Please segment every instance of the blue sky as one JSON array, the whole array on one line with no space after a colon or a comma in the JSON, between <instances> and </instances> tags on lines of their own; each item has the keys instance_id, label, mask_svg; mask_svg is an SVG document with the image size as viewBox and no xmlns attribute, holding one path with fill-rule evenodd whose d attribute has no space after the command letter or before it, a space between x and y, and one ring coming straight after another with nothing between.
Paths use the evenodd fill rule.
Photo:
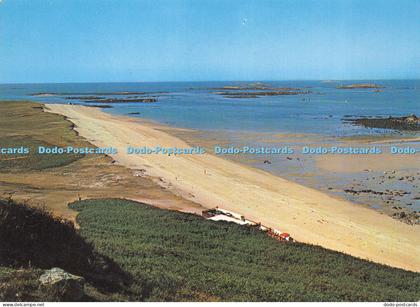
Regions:
<instances>
[{"instance_id":1,"label":"blue sky","mask_svg":"<svg viewBox=\"0 0 420 307\"><path fill-rule=\"evenodd\" d=\"M352 79L381 79L420 78L420 0L312 0L165 0L2 0L0 4L0 83L35 82L182 81L232 80Z\"/></svg>"}]
</instances>

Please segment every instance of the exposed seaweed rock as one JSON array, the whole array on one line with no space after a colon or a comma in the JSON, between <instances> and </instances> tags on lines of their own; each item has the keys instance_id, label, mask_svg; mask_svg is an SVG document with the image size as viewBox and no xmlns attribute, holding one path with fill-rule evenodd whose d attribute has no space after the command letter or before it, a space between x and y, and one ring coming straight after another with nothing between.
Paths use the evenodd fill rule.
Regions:
<instances>
[{"instance_id":1,"label":"exposed seaweed rock","mask_svg":"<svg viewBox=\"0 0 420 307\"><path fill-rule=\"evenodd\" d=\"M374 117L350 118L346 117L343 121L351 123L355 125L359 125L370 128L377 128L397 130L406 131L420 131L420 118L413 114L412 115L400 117L391 117L383 118Z\"/></svg>"}]
</instances>

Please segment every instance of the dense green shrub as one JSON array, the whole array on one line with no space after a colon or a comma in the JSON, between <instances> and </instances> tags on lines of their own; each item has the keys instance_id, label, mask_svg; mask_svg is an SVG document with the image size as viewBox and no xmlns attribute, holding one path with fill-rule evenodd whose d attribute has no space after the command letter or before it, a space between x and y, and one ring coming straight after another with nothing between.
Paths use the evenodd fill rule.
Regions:
<instances>
[{"instance_id":1,"label":"dense green shrub","mask_svg":"<svg viewBox=\"0 0 420 307\"><path fill-rule=\"evenodd\" d=\"M281 243L256 230L233 224L208 221L193 215L159 209L131 201L115 199L87 200L73 203L70 207L79 211L78 221L81 226L81 233L101 253L111 258L133 277L131 285L127 290L127 299L157 301L192 300L254 301L418 301L420 297L420 274L384 266L318 247L299 243L289 244Z\"/></svg>"}]
</instances>

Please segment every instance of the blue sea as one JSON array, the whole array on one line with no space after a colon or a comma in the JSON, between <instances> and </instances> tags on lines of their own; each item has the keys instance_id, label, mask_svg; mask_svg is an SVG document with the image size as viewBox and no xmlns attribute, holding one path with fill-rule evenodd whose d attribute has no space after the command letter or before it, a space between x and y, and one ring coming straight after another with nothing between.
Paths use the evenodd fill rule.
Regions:
<instances>
[{"instance_id":1,"label":"blue sea","mask_svg":"<svg viewBox=\"0 0 420 307\"><path fill-rule=\"evenodd\" d=\"M81 95L100 95L105 93L126 92L145 92L144 97L157 97L156 103L130 103L112 104L112 108L103 111L117 114L140 113L132 116L153 120L178 127L215 131L222 130L227 131L285 133L308 133L335 137L389 133L389 131L359 127L343 122L343 119L349 116L399 116L419 113L420 105L420 80L349 80L345 81L283 81L262 83L272 87L292 87L310 91L310 94L275 96L268 96L256 98L227 98L217 94L219 87L245 85L255 82L177 82L155 83L102 83L0 84L0 100L30 100L48 103L63 103L86 104L79 100L70 100L65 97ZM337 89L337 86L358 83L374 83L384 87L377 91L373 89ZM109 95L105 98L125 98L124 95ZM55 94L52 96L33 96L38 93Z\"/></svg>"},{"instance_id":2,"label":"blue sea","mask_svg":"<svg viewBox=\"0 0 420 307\"><path fill-rule=\"evenodd\" d=\"M0 84L0 100L31 100L45 103L82 104L91 105L96 103L87 103L79 99L67 99L85 96L125 99L136 97L152 97L158 100L152 103L104 103L113 107L102 110L115 114L126 115L155 121L172 126L197 130L192 140L187 137L194 145L209 144L220 144L256 146L316 146L326 144L338 144L343 141L342 137L384 136L395 136L397 141L400 137L418 136L417 132L402 132L365 128L347 123L342 119L364 116L402 116L412 114L420 115L420 80L352 80L348 81L297 81L261 82L270 87L281 88L285 87L299 88L310 93L295 95L267 96L256 98L228 98L218 94L224 86L246 86L256 82L188 82L154 83L89 83L45 84ZM246 157L233 155L226 158L235 160L302 184L319 189L332 194L379 209L384 207L384 200L379 196L369 194L356 196L343 192L357 182L359 188L370 189L381 191L385 189L393 190L397 189L409 191L389 206L397 205L411 211L420 209L420 201L413 198L418 187L418 167L392 169L399 177L408 176L416 176L416 182L377 181L383 175L383 171L350 173L329 171L319 167L316 156L298 154L292 155L250 155ZM378 89L337 89L338 86L360 83L374 83L384 88Z\"/></svg>"}]
</instances>

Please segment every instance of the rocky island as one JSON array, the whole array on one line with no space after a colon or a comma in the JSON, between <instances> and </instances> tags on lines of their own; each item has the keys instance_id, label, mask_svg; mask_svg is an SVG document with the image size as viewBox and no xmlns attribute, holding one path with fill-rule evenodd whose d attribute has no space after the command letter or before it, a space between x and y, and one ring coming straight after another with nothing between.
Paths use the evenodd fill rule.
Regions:
<instances>
[{"instance_id":1,"label":"rocky island","mask_svg":"<svg viewBox=\"0 0 420 307\"><path fill-rule=\"evenodd\" d=\"M271 96L292 95L307 94L311 92L307 90L303 90L299 88L285 87L273 87L260 83L253 83L255 84L250 84L238 86L225 86L218 88L211 88L214 90L218 90L217 95L221 95L227 98L257 98L265 96Z\"/></svg>"},{"instance_id":2,"label":"rocky island","mask_svg":"<svg viewBox=\"0 0 420 307\"><path fill-rule=\"evenodd\" d=\"M74 96L66 97L66 99L79 99L75 96L83 96L90 95L95 96L104 95L108 96L113 95L113 96L120 95L143 95L147 93L143 92L131 92L125 91L123 92L98 92L78 93L58 92L50 92L52 93L44 92L33 93L29 95L32 96L57 96L76 95Z\"/></svg>"},{"instance_id":3,"label":"rocky island","mask_svg":"<svg viewBox=\"0 0 420 307\"><path fill-rule=\"evenodd\" d=\"M110 104L115 103L152 103L157 102L157 99L153 97L138 97L134 98L115 98L95 99L91 99L83 100L83 102L88 103L106 103Z\"/></svg>"},{"instance_id":4,"label":"rocky island","mask_svg":"<svg viewBox=\"0 0 420 307\"><path fill-rule=\"evenodd\" d=\"M420 118L413 114L412 115L400 117L394 117L390 116L388 117L374 117L352 118L347 118L342 121L351 123L355 125L359 125L370 128L376 128L397 130L406 131L420 131Z\"/></svg>"},{"instance_id":5,"label":"rocky island","mask_svg":"<svg viewBox=\"0 0 420 307\"><path fill-rule=\"evenodd\" d=\"M383 88L385 87L375 84L369 83L365 83L363 84L356 84L346 85L342 85L335 87L338 89L376 89Z\"/></svg>"}]
</instances>

